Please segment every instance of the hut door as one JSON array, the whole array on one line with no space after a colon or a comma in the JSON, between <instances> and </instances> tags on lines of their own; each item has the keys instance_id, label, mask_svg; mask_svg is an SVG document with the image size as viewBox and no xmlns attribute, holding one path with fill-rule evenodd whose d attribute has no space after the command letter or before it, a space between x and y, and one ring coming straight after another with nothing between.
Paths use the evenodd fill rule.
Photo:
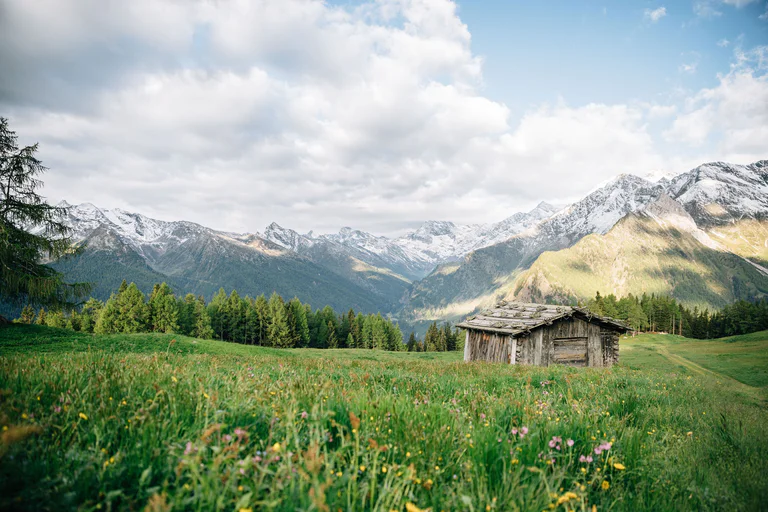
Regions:
<instances>
[{"instance_id":1,"label":"hut door","mask_svg":"<svg viewBox=\"0 0 768 512\"><path fill-rule=\"evenodd\" d=\"M575 338L556 338L554 341L554 358L553 362L556 364L562 364L574 366L587 366L587 337L577 337Z\"/></svg>"}]
</instances>

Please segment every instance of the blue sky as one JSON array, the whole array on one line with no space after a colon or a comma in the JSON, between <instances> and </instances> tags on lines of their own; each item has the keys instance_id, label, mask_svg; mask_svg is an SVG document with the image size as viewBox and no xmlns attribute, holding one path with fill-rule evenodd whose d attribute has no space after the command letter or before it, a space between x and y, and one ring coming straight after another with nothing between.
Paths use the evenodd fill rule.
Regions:
<instances>
[{"instance_id":1,"label":"blue sky","mask_svg":"<svg viewBox=\"0 0 768 512\"><path fill-rule=\"evenodd\" d=\"M184 219L231 231L258 231L273 221L301 231L331 232L347 225L381 234L400 234L426 220L450 220L460 224L495 222L544 201L563 204L579 199L598 184L621 173L680 173L714 159L744 164L768 157L768 0L702 0L646 2L387 0L185 0L35 0L5 0L0 26L0 108L25 142L40 142L41 157L51 170L45 180L50 199L128 209L166 220Z\"/></svg>"}]
</instances>

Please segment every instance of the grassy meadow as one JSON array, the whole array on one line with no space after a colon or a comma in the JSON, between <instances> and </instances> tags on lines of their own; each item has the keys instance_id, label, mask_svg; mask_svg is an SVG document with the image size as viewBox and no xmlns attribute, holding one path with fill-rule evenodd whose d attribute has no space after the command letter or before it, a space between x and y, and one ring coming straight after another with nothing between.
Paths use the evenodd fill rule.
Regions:
<instances>
[{"instance_id":1,"label":"grassy meadow","mask_svg":"<svg viewBox=\"0 0 768 512\"><path fill-rule=\"evenodd\" d=\"M768 332L717 341L697 341L671 336L643 336L622 340L620 365L609 370L523 367L461 363L461 353L394 353L365 350L278 350L166 335L89 335L29 325L0 328L0 510L221 510L414 511L423 510L764 510L768 508L768 408Z\"/></svg>"}]
</instances>

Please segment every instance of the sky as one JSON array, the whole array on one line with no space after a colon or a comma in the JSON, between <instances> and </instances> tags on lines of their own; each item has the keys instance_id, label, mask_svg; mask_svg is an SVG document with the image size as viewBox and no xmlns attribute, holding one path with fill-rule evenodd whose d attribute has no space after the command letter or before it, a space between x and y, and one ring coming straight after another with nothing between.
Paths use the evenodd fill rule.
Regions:
<instances>
[{"instance_id":1,"label":"sky","mask_svg":"<svg viewBox=\"0 0 768 512\"><path fill-rule=\"evenodd\" d=\"M51 0L0 0L0 111L24 144L40 143L39 156L48 168L43 192L53 203L62 200L138 212L162 220L188 220L221 230L257 232L272 222L304 232L335 232L345 225L382 235L397 235L427 220L448 220L460 224L495 222L540 203L568 204L617 174L681 173L710 160L744 164L768 158L768 0L601 1L419 0Z\"/></svg>"}]
</instances>

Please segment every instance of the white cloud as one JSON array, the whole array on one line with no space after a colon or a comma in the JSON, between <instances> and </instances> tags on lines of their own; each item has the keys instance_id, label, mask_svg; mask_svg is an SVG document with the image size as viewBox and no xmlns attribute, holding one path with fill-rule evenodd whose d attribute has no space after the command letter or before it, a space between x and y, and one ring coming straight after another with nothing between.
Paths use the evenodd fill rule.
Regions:
<instances>
[{"instance_id":1,"label":"white cloud","mask_svg":"<svg viewBox=\"0 0 768 512\"><path fill-rule=\"evenodd\" d=\"M722 47L727 47L730 43L727 39L723 38L717 42L717 46Z\"/></svg>"},{"instance_id":2,"label":"white cloud","mask_svg":"<svg viewBox=\"0 0 768 512\"><path fill-rule=\"evenodd\" d=\"M696 16L702 18L713 18L718 17L722 15L721 11L717 10L715 0L696 0L693 5L693 9Z\"/></svg>"},{"instance_id":3,"label":"white cloud","mask_svg":"<svg viewBox=\"0 0 768 512\"><path fill-rule=\"evenodd\" d=\"M644 14L644 18L651 21L653 23L657 22L667 14L666 9L664 6L652 10L650 9L645 9Z\"/></svg>"},{"instance_id":4,"label":"white cloud","mask_svg":"<svg viewBox=\"0 0 768 512\"><path fill-rule=\"evenodd\" d=\"M766 3L765 10L765 12L758 17L759 19L764 21L768 21L768 3Z\"/></svg>"},{"instance_id":5,"label":"white cloud","mask_svg":"<svg viewBox=\"0 0 768 512\"><path fill-rule=\"evenodd\" d=\"M733 6L737 8L741 8L754 2L759 0L722 0L723 3L729 5Z\"/></svg>"},{"instance_id":6,"label":"white cloud","mask_svg":"<svg viewBox=\"0 0 768 512\"><path fill-rule=\"evenodd\" d=\"M766 144L768 137L768 76L763 72L766 68L768 47L758 47L749 52L736 51L737 60L730 73L720 77L718 86L708 89L703 89L686 100L685 110L678 115L670 128L665 134L668 140L682 142L695 146L700 146L706 142L712 142L721 159L733 161L748 161L765 158Z\"/></svg>"},{"instance_id":7,"label":"white cloud","mask_svg":"<svg viewBox=\"0 0 768 512\"><path fill-rule=\"evenodd\" d=\"M0 59L11 71L0 75L0 105L23 140L41 142L41 156L51 170L46 176L46 193L53 198L136 210L165 219L186 219L229 230L257 230L274 220L296 229L326 231L349 225L387 234L429 217L475 223L497 220L544 199L574 198L621 171L645 174L648 169L669 168L671 160L660 153L647 124L676 119L669 136L693 143L709 139L725 108L738 108L724 100L734 93L701 92L682 110L674 105L553 104L530 107L514 121L508 107L483 95L483 60L471 51L471 36L450 0L377 0L346 8L332 7L319 0L232 0L228 2L145 0L129 3L103 0L39 1L10 0L0 24ZM754 116L733 122L732 139L723 138L724 151L745 151L764 119ZM761 62L756 52L741 52L727 87L747 92L746 66Z\"/></svg>"}]
</instances>

